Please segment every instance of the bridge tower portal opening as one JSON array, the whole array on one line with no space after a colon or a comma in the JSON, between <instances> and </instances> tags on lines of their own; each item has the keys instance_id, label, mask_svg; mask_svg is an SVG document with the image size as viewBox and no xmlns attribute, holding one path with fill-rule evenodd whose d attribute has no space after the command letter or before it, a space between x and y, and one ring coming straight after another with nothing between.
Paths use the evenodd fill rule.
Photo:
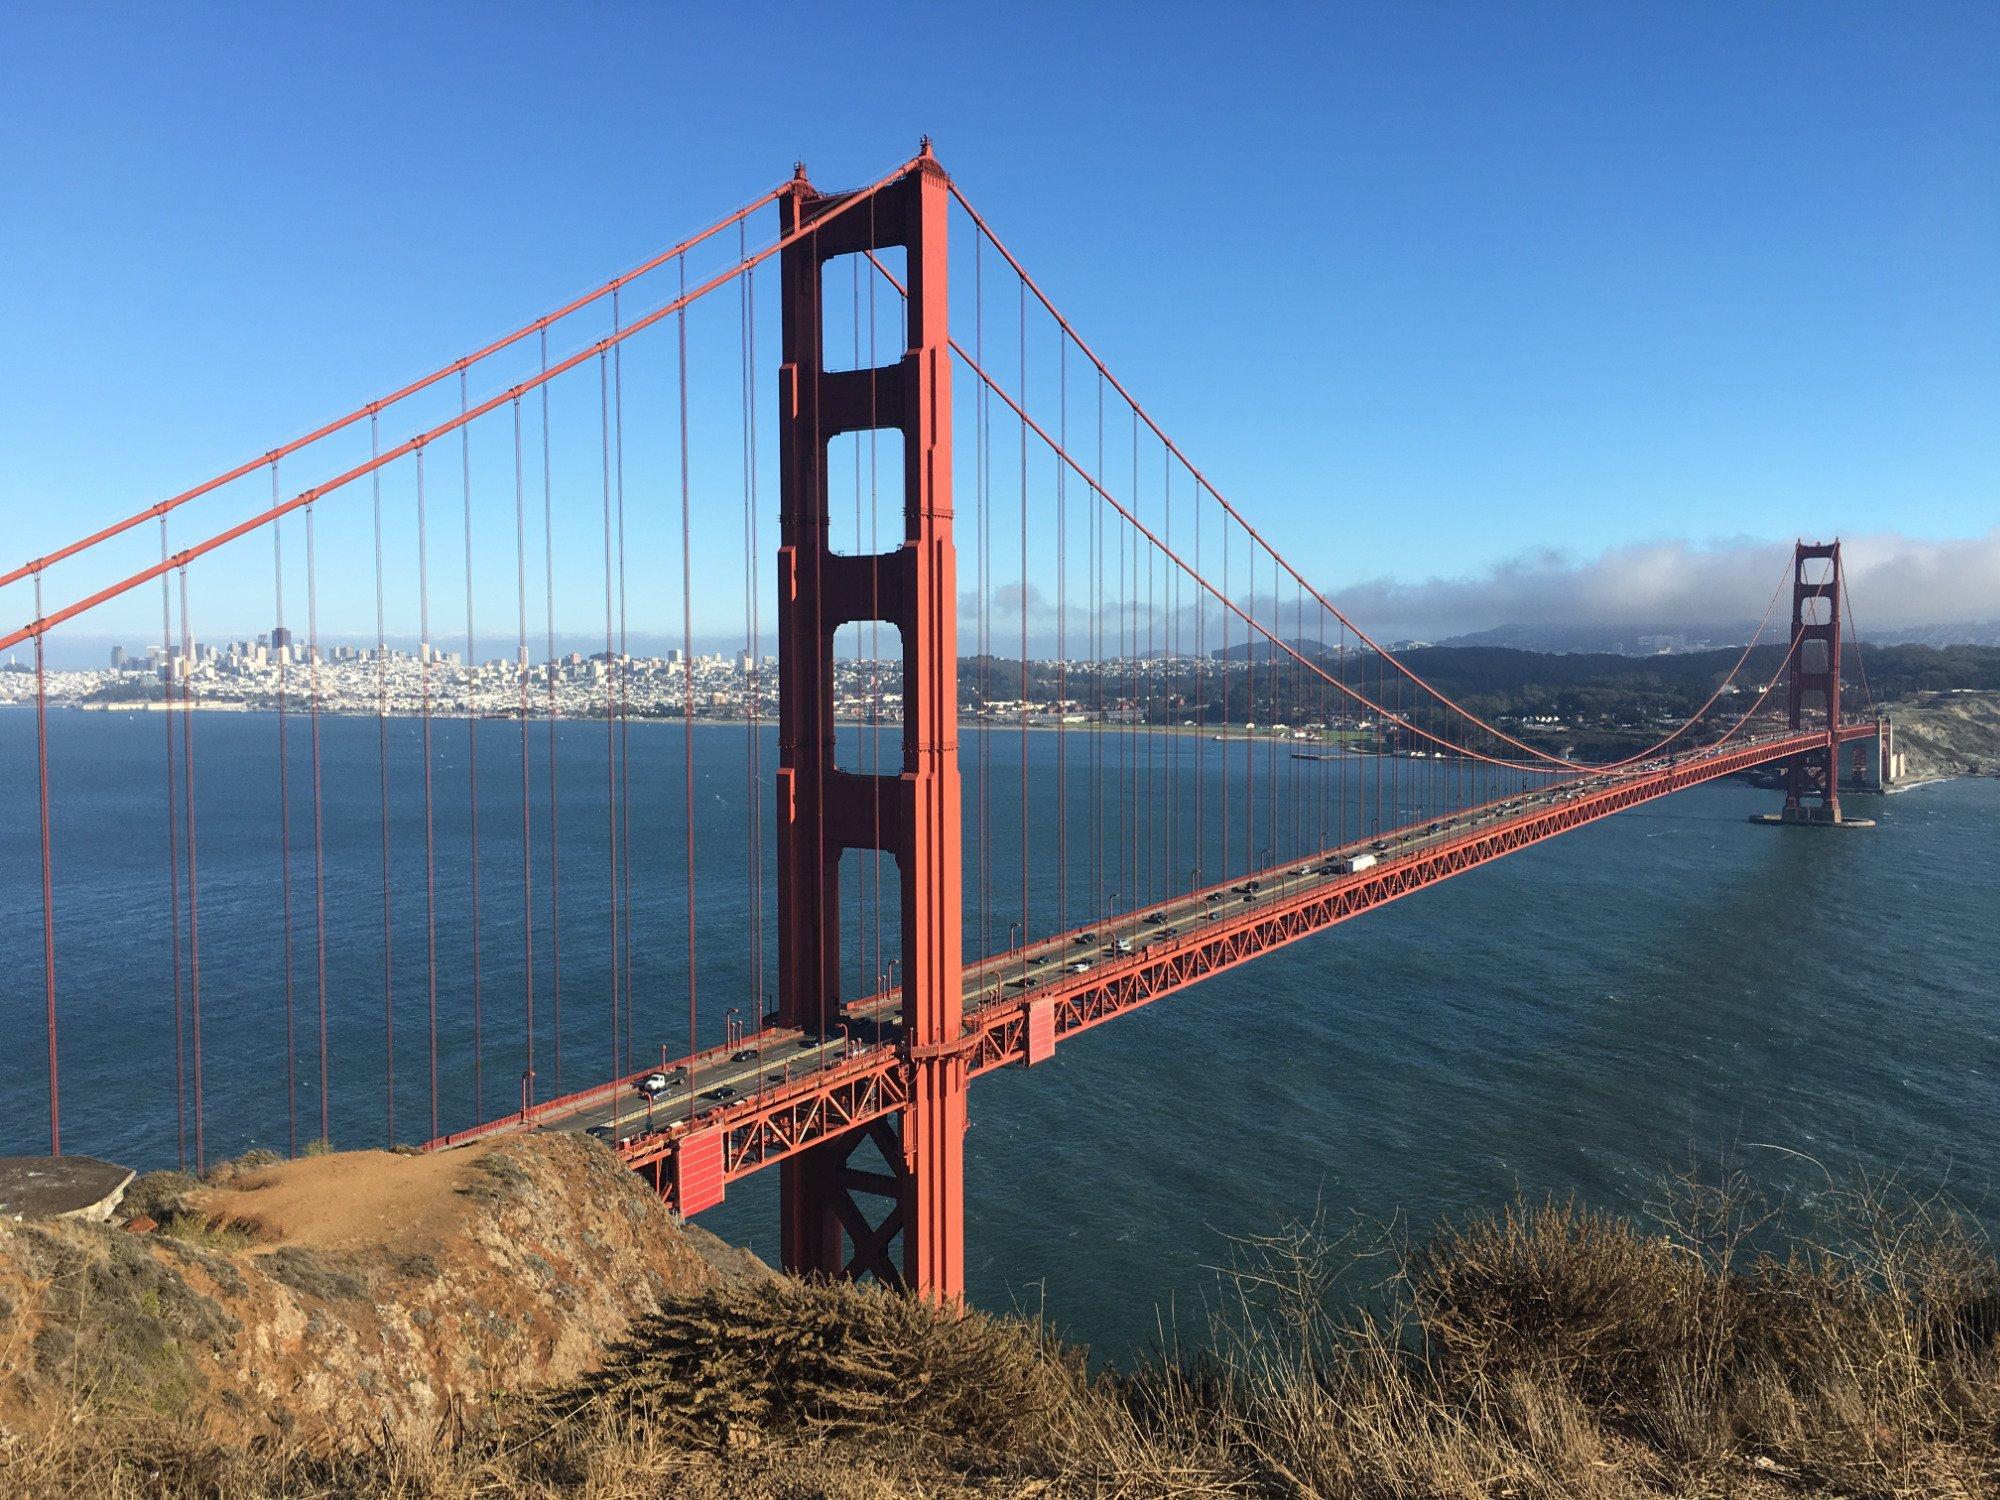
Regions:
<instances>
[{"instance_id":1,"label":"bridge tower portal opening","mask_svg":"<svg viewBox=\"0 0 2000 1500\"><path fill-rule=\"evenodd\" d=\"M962 1297L966 1065L962 1055L961 822L957 732L956 558L952 532L950 362L947 322L948 181L927 146L911 170L861 209L827 218L845 195L818 193L801 169L778 203L785 235L805 230L782 251L782 364L779 372L781 511L778 569L779 705L778 829L779 1022L825 1038L841 1022L839 860L844 849L880 850L894 857L900 888L903 1045L908 1049L911 1091L894 1129L880 1121L815 1145L781 1163L781 1241L784 1266L797 1273L874 1278L944 1300ZM897 626L903 657L902 763L899 775L862 775L836 766L832 644L840 626L872 619ZM828 369L822 267L834 258L895 248L907 255L906 346L896 363L857 369ZM829 445L841 434L885 429L901 434L904 530L899 547L872 556L835 552L830 544Z\"/></svg>"}]
</instances>

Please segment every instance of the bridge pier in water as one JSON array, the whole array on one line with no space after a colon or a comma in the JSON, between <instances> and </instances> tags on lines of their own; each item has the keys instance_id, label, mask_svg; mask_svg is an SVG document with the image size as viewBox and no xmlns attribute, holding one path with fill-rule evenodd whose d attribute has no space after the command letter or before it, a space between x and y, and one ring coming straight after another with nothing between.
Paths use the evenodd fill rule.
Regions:
<instances>
[{"instance_id":1,"label":"bridge pier in water","mask_svg":"<svg viewBox=\"0 0 2000 1500\"><path fill-rule=\"evenodd\" d=\"M781 1164L782 1262L797 1273L872 1277L928 1295L955 1300L963 1293L963 1169L967 1074L962 1054L961 822L957 732L956 558L952 534L950 364L946 302L948 182L926 146L914 167L860 211L829 217L844 195L817 193L801 171L779 200L784 234L805 230L782 251L781 544L778 570L780 759L777 777L780 1023L825 1038L840 1015L841 944L839 862L845 849L877 850L894 856L900 886L902 1015L909 1074L908 1100L895 1123L880 1119L804 1149ZM901 773L872 777L839 770L835 755L833 645L839 626L881 620L900 631L904 690ZM822 267L832 259L901 246L907 255L907 344L897 363L850 370L826 369ZM902 435L904 534L899 548L876 555L839 555L829 545L829 446L836 435L893 429ZM881 1168L855 1158L865 1145L882 1158Z\"/></svg>"}]
</instances>

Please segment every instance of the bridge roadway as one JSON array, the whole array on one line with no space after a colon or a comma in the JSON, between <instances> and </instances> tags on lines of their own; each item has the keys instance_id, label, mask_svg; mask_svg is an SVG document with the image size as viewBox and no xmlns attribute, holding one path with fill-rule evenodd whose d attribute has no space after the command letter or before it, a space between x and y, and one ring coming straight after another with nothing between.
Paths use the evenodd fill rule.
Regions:
<instances>
[{"instance_id":1,"label":"bridge roadway","mask_svg":"<svg viewBox=\"0 0 2000 1500\"><path fill-rule=\"evenodd\" d=\"M1437 819L1350 841L1320 854L1078 928L967 967L964 1034L959 1046L972 1077L1013 1062L1045 1061L1056 1043L1203 978L1445 878L1642 802L1825 745L1823 732L1769 736L1675 761L1662 757L1624 772L1574 776ZM524 1128L585 1130L607 1140L685 1213L713 1205L727 1183L815 1143L895 1112L907 1099L909 1060L901 1042L900 993L889 990L843 1005L837 1035L825 1040L771 1025L717 1048L543 1104L430 1143L434 1149ZM639 1085L654 1070L670 1077L667 1090L648 1098ZM1871 723L1844 727L1842 741L1873 735ZM1373 866L1357 871L1336 868L1359 855L1374 855Z\"/></svg>"}]
</instances>

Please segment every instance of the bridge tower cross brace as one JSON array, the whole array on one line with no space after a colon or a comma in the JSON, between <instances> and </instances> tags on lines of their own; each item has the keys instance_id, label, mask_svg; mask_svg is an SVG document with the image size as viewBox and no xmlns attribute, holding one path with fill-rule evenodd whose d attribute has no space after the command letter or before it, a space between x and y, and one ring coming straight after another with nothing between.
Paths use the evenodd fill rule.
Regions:
<instances>
[{"instance_id":1,"label":"bridge tower cross brace","mask_svg":"<svg viewBox=\"0 0 2000 1500\"><path fill-rule=\"evenodd\" d=\"M785 1268L800 1273L875 1278L943 1299L963 1293L963 1136L966 1124L966 1064L954 1047L962 1032L961 809L957 738L956 557L952 533L950 367L947 315L948 180L926 146L911 171L867 201L829 219L845 195L817 193L801 169L779 201L784 234L807 230L782 251L782 366L780 372L781 545L778 562L779 756L777 787L780 1023L825 1038L839 1019L841 960L839 862L847 848L891 853L899 876L903 1029L909 1093L894 1130L883 1120L816 1145L781 1163L781 1246ZM901 774L874 776L840 770L835 757L833 646L839 626L877 619L899 630L904 674ZM824 269L829 260L901 246L906 256L908 341L894 364L851 370L826 369ZM830 548L829 446L835 436L881 429L902 434L904 527L900 547L877 555L841 555ZM866 1140L889 1165L886 1173L849 1160ZM900 1267L890 1257L895 1239L903 1242Z\"/></svg>"},{"instance_id":2,"label":"bridge tower cross brace","mask_svg":"<svg viewBox=\"0 0 2000 1500\"><path fill-rule=\"evenodd\" d=\"M1841 551L1839 540L1824 544L1795 543L1793 581L1792 632L1797 644L1791 654L1788 682L1789 727L1796 733L1806 728L1805 712L1811 699L1825 711L1826 747L1794 758L1788 765L1784 821L1839 824L1841 816L1838 794L1839 735L1841 724ZM1827 565L1824 578L1809 578L1809 564L1823 560Z\"/></svg>"}]
</instances>

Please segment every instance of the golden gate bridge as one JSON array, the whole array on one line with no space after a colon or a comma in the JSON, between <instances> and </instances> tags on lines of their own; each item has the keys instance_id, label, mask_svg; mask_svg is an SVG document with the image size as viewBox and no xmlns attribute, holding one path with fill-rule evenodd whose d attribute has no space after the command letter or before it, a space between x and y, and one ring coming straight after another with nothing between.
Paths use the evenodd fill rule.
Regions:
<instances>
[{"instance_id":1,"label":"golden gate bridge","mask_svg":"<svg viewBox=\"0 0 2000 1500\"><path fill-rule=\"evenodd\" d=\"M1181 451L925 148L861 189L826 193L796 174L668 250L391 393L0 576L30 615L0 646L33 649L41 991L35 1053L45 1050L49 1150L63 1151L62 1078L79 1004L64 976L104 938L92 920L64 920L67 795L51 784L49 639L159 596L159 795L150 828L164 963L157 974L120 969L121 1013L155 1016L173 1065L148 1074L185 1165L245 1131L215 1104L216 953L259 952L254 1004L231 1003L227 1026L277 1051L246 1083L244 1045L226 1063L230 1093L302 1150L361 1117L342 1095L377 1099L386 1144L421 1100L429 1150L523 1129L592 1129L684 1215L707 1210L748 1173L778 1168L785 1265L958 1297L964 1284L964 1143L971 1080L1014 1063L1034 1067L1092 1028L1383 904L1646 801L1763 766L1784 768L1783 823L1838 825L1843 746L1879 766L1880 725L1841 717L1845 585L1838 542L1796 546L1753 638L1699 710L1643 748L1598 764L1540 746L1438 690L1346 615ZM357 711L329 691L320 602L373 605L373 646L353 654L372 685L379 861L329 864L328 848L356 833L329 814L324 720ZM699 843L697 736L740 724L741 855ZM269 753L254 775L233 762L224 810L196 769L214 707L264 709ZM197 622L271 610L253 681L229 680L198 646ZM414 752L393 735L391 621L414 607ZM635 719L680 724L678 774L633 792ZM742 614L736 688L712 692L695 665L725 600ZM602 614L582 701L557 665L561 605ZM636 698L633 613L666 621L665 708ZM587 797L559 778L559 735L599 734L600 774ZM328 913L361 901L380 911L371 950ZM506 657L481 665L479 619L499 609ZM1778 670L1743 680L1768 632ZM677 1042L639 1046L685 1005ZM660 948L684 958L685 979L660 983ZM520 1089L491 1101L484 1078L497 1065ZM249 880L268 900L214 899ZM340 1041L380 1021L367 1050Z\"/></svg>"}]
</instances>

